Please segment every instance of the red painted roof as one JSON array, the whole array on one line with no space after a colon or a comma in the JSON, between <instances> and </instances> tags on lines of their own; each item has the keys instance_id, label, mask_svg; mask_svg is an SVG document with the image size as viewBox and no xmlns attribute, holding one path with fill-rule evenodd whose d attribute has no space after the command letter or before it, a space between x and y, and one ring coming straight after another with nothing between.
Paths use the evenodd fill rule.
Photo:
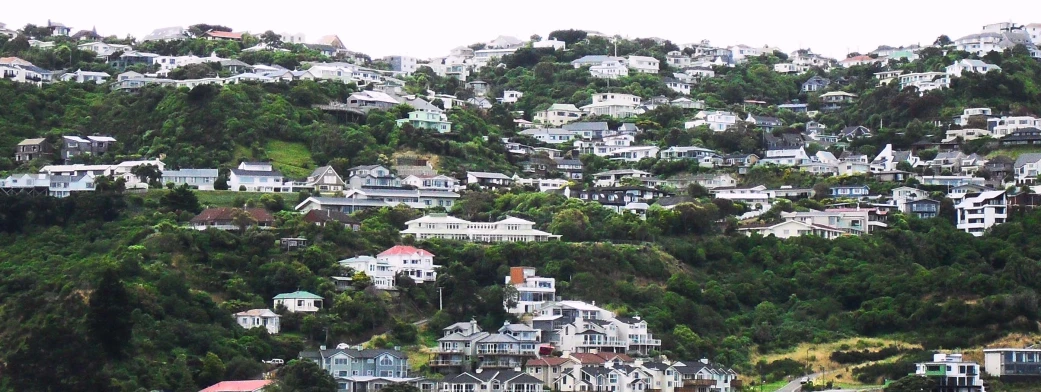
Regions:
<instances>
[{"instance_id":1,"label":"red painted roof","mask_svg":"<svg viewBox=\"0 0 1041 392\"><path fill-rule=\"evenodd\" d=\"M274 382L270 380L245 380L243 381L226 381L220 382L204 389L198 392L251 392L258 391Z\"/></svg>"},{"instance_id":2,"label":"red painted roof","mask_svg":"<svg viewBox=\"0 0 1041 392\"><path fill-rule=\"evenodd\" d=\"M596 354L588 353L572 353L571 357L577 360L582 364L602 364L606 362L606 360Z\"/></svg>"},{"instance_id":3,"label":"red painted roof","mask_svg":"<svg viewBox=\"0 0 1041 392\"><path fill-rule=\"evenodd\" d=\"M221 31L210 31L205 35L217 38L223 38L239 40L242 38L242 33L227 32Z\"/></svg>"},{"instance_id":4,"label":"red painted roof","mask_svg":"<svg viewBox=\"0 0 1041 392\"><path fill-rule=\"evenodd\" d=\"M624 363L629 363L634 362L633 358L625 354L614 353L608 352L601 352L595 355L597 355L605 360L610 360L617 359Z\"/></svg>"},{"instance_id":5,"label":"red painted roof","mask_svg":"<svg viewBox=\"0 0 1041 392\"><path fill-rule=\"evenodd\" d=\"M422 256L429 256L433 257L434 255L426 250L420 249L410 246L401 245L397 245L382 252L377 257L388 256L407 255L411 255L418 254Z\"/></svg>"}]
</instances>

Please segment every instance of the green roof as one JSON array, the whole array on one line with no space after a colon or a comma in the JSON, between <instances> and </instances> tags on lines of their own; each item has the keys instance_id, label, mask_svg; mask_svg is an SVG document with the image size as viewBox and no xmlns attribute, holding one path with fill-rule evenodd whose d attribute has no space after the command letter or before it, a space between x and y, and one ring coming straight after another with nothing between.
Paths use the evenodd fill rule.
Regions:
<instances>
[{"instance_id":1,"label":"green roof","mask_svg":"<svg viewBox=\"0 0 1041 392\"><path fill-rule=\"evenodd\" d=\"M298 291L291 293L286 293L280 294L274 297L274 299L317 299L321 300L323 298L313 293L303 291Z\"/></svg>"}]
</instances>

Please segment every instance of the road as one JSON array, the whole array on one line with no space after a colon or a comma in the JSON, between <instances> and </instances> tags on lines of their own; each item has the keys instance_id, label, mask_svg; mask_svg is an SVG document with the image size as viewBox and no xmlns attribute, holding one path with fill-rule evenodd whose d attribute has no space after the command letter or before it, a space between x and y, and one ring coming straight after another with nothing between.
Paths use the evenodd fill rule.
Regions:
<instances>
[{"instance_id":1,"label":"road","mask_svg":"<svg viewBox=\"0 0 1041 392\"><path fill-rule=\"evenodd\" d=\"M792 381L776 391L777 392L796 392L801 390L801 381L803 377L797 377ZM811 380L815 379L821 376L824 373L815 373L804 377L806 377Z\"/></svg>"}]
</instances>

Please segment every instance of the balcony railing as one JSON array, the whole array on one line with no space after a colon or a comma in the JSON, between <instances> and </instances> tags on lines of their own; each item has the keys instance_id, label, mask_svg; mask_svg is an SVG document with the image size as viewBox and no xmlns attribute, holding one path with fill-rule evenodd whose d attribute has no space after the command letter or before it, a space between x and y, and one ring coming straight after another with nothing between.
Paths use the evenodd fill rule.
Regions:
<instances>
[{"instance_id":1,"label":"balcony railing","mask_svg":"<svg viewBox=\"0 0 1041 392\"><path fill-rule=\"evenodd\" d=\"M690 387L691 386L714 386L716 383L716 381L711 379L691 379L689 380L684 380L684 386Z\"/></svg>"},{"instance_id":2,"label":"balcony railing","mask_svg":"<svg viewBox=\"0 0 1041 392\"><path fill-rule=\"evenodd\" d=\"M661 344L661 340L659 339L630 339L629 342L630 345L655 345L660 346Z\"/></svg>"},{"instance_id":3,"label":"balcony railing","mask_svg":"<svg viewBox=\"0 0 1041 392\"><path fill-rule=\"evenodd\" d=\"M628 344L624 340L616 338L608 338L604 340L588 341L584 341L578 344L578 346L591 346L602 347L606 346L608 347L625 346Z\"/></svg>"},{"instance_id":4,"label":"balcony railing","mask_svg":"<svg viewBox=\"0 0 1041 392\"><path fill-rule=\"evenodd\" d=\"M479 363L479 367L484 368L511 368L518 367L522 366L522 362L518 361L482 361Z\"/></svg>"},{"instance_id":5,"label":"balcony railing","mask_svg":"<svg viewBox=\"0 0 1041 392\"><path fill-rule=\"evenodd\" d=\"M440 366L462 366L465 361L460 359L435 359L428 362L429 366L435 367Z\"/></svg>"},{"instance_id":6,"label":"balcony railing","mask_svg":"<svg viewBox=\"0 0 1041 392\"><path fill-rule=\"evenodd\" d=\"M487 354L492 355L535 355L535 350L533 349L528 350L512 349L496 349L478 348L477 352L479 355L483 355Z\"/></svg>"}]
</instances>

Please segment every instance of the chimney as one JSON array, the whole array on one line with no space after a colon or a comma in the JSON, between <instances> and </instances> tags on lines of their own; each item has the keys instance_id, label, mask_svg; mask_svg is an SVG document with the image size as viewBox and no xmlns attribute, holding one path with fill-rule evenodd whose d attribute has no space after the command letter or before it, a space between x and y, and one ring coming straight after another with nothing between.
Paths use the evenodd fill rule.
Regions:
<instances>
[{"instance_id":1,"label":"chimney","mask_svg":"<svg viewBox=\"0 0 1041 392\"><path fill-rule=\"evenodd\" d=\"M707 358L703 358L699 361L703 364L707 364L705 365L709 364L709 360Z\"/></svg>"},{"instance_id":2,"label":"chimney","mask_svg":"<svg viewBox=\"0 0 1041 392\"><path fill-rule=\"evenodd\" d=\"M326 350L326 346L324 345L320 345L319 348L321 350Z\"/></svg>"},{"instance_id":3,"label":"chimney","mask_svg":"<svg viewBox=\"0 0 1041 392\"><path fill-rule=\"evenodd\" d=\"M514 285L521 284L525 282L524 275L524 269L527 267L510 267L510 283Z\"/></svg>"},{"instance_id":4,"label":"chimney","mask_svg":"<svg viewBox=\"0 0 1041 392\"><path fill-rule=\"evenodd\" d=\"M475 373L480 374L483 372L483 368L479 368L475 370Z\"/></svg>"}]
</instances>

